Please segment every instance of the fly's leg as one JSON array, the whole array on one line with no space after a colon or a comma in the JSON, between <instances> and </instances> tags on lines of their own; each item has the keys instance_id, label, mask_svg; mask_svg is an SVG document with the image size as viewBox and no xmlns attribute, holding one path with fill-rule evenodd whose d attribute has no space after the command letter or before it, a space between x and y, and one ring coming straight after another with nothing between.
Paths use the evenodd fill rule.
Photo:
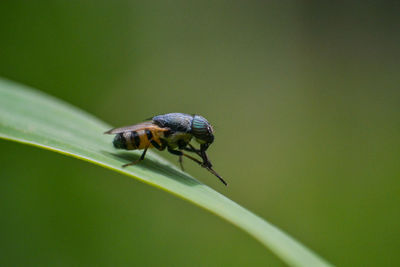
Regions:
<instances>
[{"instance_id":1,"label":"fly's leg","mask_svg":"<svg viewBox=\"0 0 400 267\"><path fill-rule=\"evenodd\" d=\"M197 149L189 143L188 146L189 147L186 147L182 148L186 151L195 153L201 157L201 151L198 149Z\"/></svg>"},{"instance_id":2,"label":"fly's leg","mask_svg":"<svg viewBox=\"0 0 400 267\"><path fill-rule=\"evenodd\" d=\"M168 152L170 152L170 153L181 157L184 156L196 162L200 165L202 165L202 162L193 157L182 152L183 151L174 150L170 148L168 148Z\"/></svg>"},{"instance_id":3,"label":"fly's leg","mask_svg":"<svg viewBox=\"0 0 400 267\"><path fill-rule=\"evenodd\" d=\"M182 152L181 150L184 150L188 143L186 141L182 140L178 140L178 143L177 141L179 151ZM180 165L182 171L184 171L183 162L183 154L178 155L179 158L178 161Z\"/></svg>"},{"instance_id":4,"label":"fly's leg","mask_svg":"<svg viewBox=\"0 0 400 267\"><path fill-rule=\"evenodd\" d=\"M206 153L200 149L196 149L195 147L190 144L188 144L188 147L182 148L186 151L195 153L204 160L203 161L201 165L201 166L207 168L212 168L212 165L210 161L209 161Z\"/></svg>"},{"instance_id":5,"label":"fly's leg","mask_svg":"<svg viewBox=\"0 0 400 267\"><path fill-rule=\"evenodd\" d=\"M191 158L191 159L196 161L197 160L193 158L188 155L183 153L182 151L176 150L175 150L168 148L168 151L172 154L177 155L179 157L178 161L180 165L182 171L184 171L183 162L183 156L185 156L189 158Z\"/></svg>"},{"instance_id":6,"label":"fly's leg","mask_svg":"<svg viewBox=\"0 0 400 267\"><path fill-rule=\"evenodd\" d=\"M181 149L186 151L195 153L201 157L200 151L195 148L190 144L187 144L187 146L181 148ZM179 157L179 162L181 166L181 169L184 170L183 168L182 159L183 156L181 154ZM187 147L188 146L190 147Z\"/></svg>"},{"instance_id":7,"label":"fly's leg","mask_svg":"<svg viewBox=\"0 0 400 267\"><path fill-rule=\"evenodd\" d=\"M149 147L148 145L144 150L140 158L139 159L129 163L122 165L123 168L128 167L126 166L134 165L138 163L143 160L144 160L146 153Z\"/></svg>"},{"instance_id":8,"label":"fly's leg","mask_svg":"<svg viewBox=\"0 0 400 267\"><path fill-rule=\"evenodd\" d=\"M181 155L179 155L179 160L178 160L180 164L181 170L184 171L183 162L183 156Z\"/></svg>"},{"instance_id":9,"label":"fly's leg","mask_svg":"<svg viewBox=\"0 0 400 267\"><path fill-rule=\"evenodd\" d=\"M195 148L194 146L189 143L188 145L192 151L198 153L199 155L200 151L200 150Z\"/></svg>"},{"instance_id":10,"label":"fly's leg","mask_svg":"<svg viewBox=\"0 0 400 267\"><path fill-rule=\"evenodd\" d=\"M196 149L195 147L190 144L188 144L188 147L182 148L185 150L189 152L191 152L195 153L200 157L203 159L202 167L210 167L211 169L212 165L211 163L208 159L207 155L204 151L200 149Z\"/></svg>"},{"instance_id":11,"label":"fly's leg","mask_svg":"<svg viewBox=\"0 0 400 267\"><path fill-rule=\"evenodd\" d=\"M201 166L205 168L210 172L216 176L226 187L227 185L227 184L223 178L211 168L211 163L206 164L193 157L182 152L183 151L174 150L168 147L168 151L172 154L177 155L181 157L184 156L192 160L197 163Z\"/></svg>"},{"instance_id":12,"label":"fly's leg","mask_svg":"<svg viewBox=\"0 0 400 267\"><path fill-rule=\"evenodd\" d=\"M160 145L150 137L149 140L150 143L144 150L140 158L137 160L127 164L125 164L121 167L126 167L132 165L134 165L138 163L143 160L144 160L148 147L149 149L150 144L153 145L156 149L160 150L160 151L165 149L166 147L166 143L164 142ZM149 134L148 135L149 137Z\"/></svg>"},{"instance_id":13,"label":"fly's leg","mask_svg":"<svg viewBox=\"0 0 400 267\"><path fill-rule=\"evenodd\" d=\"M152 140L150 142L157 150L161 151L165 149L166 147L166 143L164 142L163 141L161 145L159 145L156 141Z\"/></svg>"}]
</instances>

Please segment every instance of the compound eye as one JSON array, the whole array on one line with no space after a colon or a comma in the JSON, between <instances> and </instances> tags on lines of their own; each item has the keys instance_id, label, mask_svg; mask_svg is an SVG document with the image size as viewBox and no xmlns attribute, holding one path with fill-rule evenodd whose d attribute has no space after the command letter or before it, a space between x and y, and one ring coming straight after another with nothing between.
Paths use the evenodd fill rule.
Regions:
<instances>
[{"instance_id":1,"label":"compound eye","mask_svg":"<svg viewBox=\"0 0 400 267\"><path fill-rule=\"evenodd\" d=\"M197 115L195 115L193 119L192 128L192 133L200 144L207 143L212 143L214 140L213 129L211 125L209 123L204 117Z\"/></svg>"}]
</instances>

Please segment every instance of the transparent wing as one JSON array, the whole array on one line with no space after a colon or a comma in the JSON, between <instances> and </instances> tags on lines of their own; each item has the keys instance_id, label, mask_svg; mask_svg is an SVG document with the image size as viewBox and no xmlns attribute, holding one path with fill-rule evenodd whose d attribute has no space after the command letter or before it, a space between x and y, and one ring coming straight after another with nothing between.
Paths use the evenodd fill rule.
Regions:
<instances>
[{"instance_id":1,"label":"transparent wing","mask_svg":"<svg viewBox=\"0 0 400 267\"><path fill-rule=\"evenodd\" d=\"M145 121L145 122L129 126L125 126L125 127L111 129L105 132L105 134L114 134L132 131L138 131L140 130L154 128L158 130L159 131L167 131L170 129L166 128L161 128L157 125L155 124L151 121Z\"/></svg>"}]
</instances>

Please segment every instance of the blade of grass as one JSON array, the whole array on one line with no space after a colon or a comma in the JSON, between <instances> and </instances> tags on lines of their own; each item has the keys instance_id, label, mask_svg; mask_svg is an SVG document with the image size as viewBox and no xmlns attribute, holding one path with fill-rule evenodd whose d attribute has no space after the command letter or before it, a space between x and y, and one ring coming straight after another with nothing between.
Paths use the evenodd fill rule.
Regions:
<instances>
[{"instance_id":1,"label":"blade of grass","mask_svg":"<svg viewBox=\"0 0 400 267\"><path fill-rule=\"evenodd\" d=\"M54 151L93 163L127 175L146 183L164 190L193 203L221 217L247 232L288 264L294 266L329 266L330 264L303 245L285 233L256 215L180 170L159 156L153 153L149 153L145 161L139 165L128 168L121 168L121 165L139 157L138 152L117 152L111 145L112 136L103 135L103 131L113 128L93 116L58 99L16 83L0 79L0 138L11 140Z\"/></svg>"}]
</instances>

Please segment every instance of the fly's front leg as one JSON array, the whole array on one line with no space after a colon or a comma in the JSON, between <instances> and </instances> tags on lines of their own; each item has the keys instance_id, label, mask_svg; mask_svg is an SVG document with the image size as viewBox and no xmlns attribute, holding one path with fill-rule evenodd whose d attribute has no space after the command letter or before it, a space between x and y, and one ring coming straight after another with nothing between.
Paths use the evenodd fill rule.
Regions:
<instances>
[{"instance_id":1,"label":"fly's front leg","mask_svg":"<svg viewBox=\"0 0 400 267\"><path fill-rule=\"evenodd\" d=\"M193 157L182 152L183 151L174 150L170 148L168 148L168 152L170 152L170 153L181 157L184 156L194 161L200 165L202 165L202 162Z\"/></svg>"},{"instance_id":2,"label":"fly's front leg","mask_svg":"<svg viewBox=\"0 0 400 267\"><path fill-rule=\"evenodd\" d=\"M183 151L174 150L168 147L168 151L172 154L177 155L181 157L184 156L192 160L197 163L201 166L205 168L210 172L216 176L225 186L227 185L226 181L217 173L212 169L212 166L210 162L208 161L204 163L193 157L182 152Z\"/></svg>"},{"instance_id":3,"label":"fly's front leg","mask_svg":"<svg viewBox=\"0 0 400 267\"><path fill-rule=\"evenodd\" d=\"M188 147L185 147L184 150L195 153L200 157L203 159L202 167L212 167L212 165L210 161L209 161L207 156L205 152L200 149L196 149L193 145L189 144L188 143Z\"/></svg>"},{"instance_id":4,"label":"fly's front leg","mask_svg":"<svg viewBox=\"0 0 400 267\"><path fill-rule=\"evenodd\" d=\"M200 150L195 148L195 147L190 144L187 144L188 147L181 148L184 149L186 151L195 153L200 156L201 156L201 152Z\"/></svg>"},{"instance_id":5,"label":"fly's front leg","mask_svg":"<svg viewBox=\"0 0 400 267\"><path fill-rule=\"evenodd\" d=\"M201 166L207 168L211 168L212 166L211 162L209 161L206 153L200 149L196 149L193 145L189 144L188 143L188 147L182 148L186 151L192 152L197 154L197 155L203 159L203 163L202 161Z\"/></svg>"},{"instance_id":6,"label":"fly's front leg","mask_svg":"<svg viewBox=\"0 0 400 267\"><path fill-rule=\"evenodd\" d=\"M182 149L189 152L195 153L199 156L201 157L201 155L200 150L199 150L195 148L190 144L187 144L187 146L180 148ZM179 163L180 161L181 165L182 171L183 169L183 167L181 161L182 163L182 156L180 156Z\"/></svg>"}]
</instances>

